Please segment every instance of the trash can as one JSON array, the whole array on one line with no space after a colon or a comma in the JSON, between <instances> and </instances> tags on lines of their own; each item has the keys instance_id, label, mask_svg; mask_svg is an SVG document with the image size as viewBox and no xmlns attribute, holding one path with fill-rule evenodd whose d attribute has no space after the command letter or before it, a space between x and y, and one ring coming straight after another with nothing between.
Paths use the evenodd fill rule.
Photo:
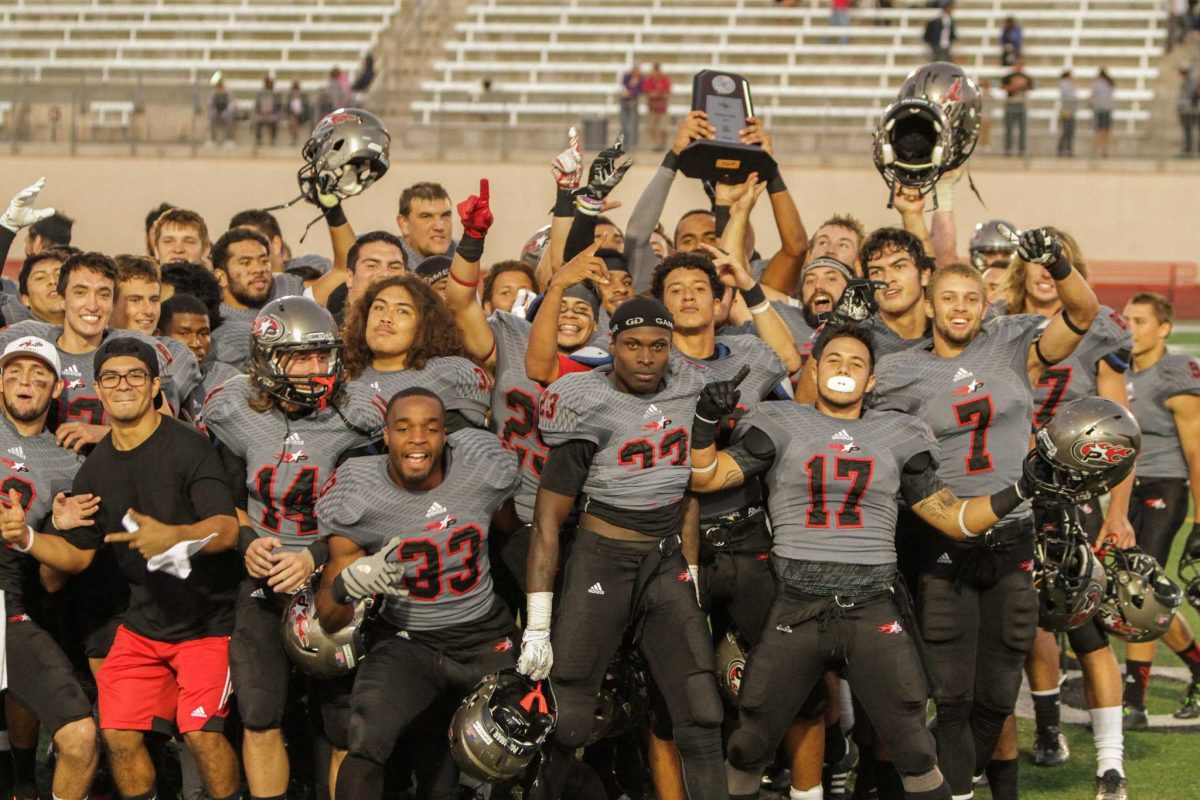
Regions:
<instances>
[{"instance_id":1,"label":"trash can","mask_svg":"<svg viewBox=\"0 0 1200 800\"><path fill-rule=\"evenodd\" d=\"M609 120L605 117L596 116L583 118L583 149L591 151L599 151L609 146L609 140L607 130Z\"/></svg>"}]
</instances>

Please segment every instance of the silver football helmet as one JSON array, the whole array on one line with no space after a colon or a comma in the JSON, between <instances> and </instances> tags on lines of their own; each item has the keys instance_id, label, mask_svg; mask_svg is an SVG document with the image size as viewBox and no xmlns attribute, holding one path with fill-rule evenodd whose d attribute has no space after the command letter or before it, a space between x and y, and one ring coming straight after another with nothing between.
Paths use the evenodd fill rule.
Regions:
<instances>
[{"instance_id":1,"label":"silver football helmet","mask_svg":"<svg viewBox=\"0 0 1200 800\"><path fill-rule=\"evenodd\" d=\"M1065 632L1082 626L1096 614L1105 595L1107 580L1103 566L1094 555L1082 531L1072 524L1065 536L1058 531L1039 534L1035 543L1034 582L1039 598L1039 626L1050 631Z\"/></svg>"},{"instance_id":2,"label":"silver football helmet","mask_svg":"<svg viewBox=\"0 0 1200 800\"><path fill-rule=\"evenodd\" d=\"M463 772L481 781L495 783L519 776L532 760L548 736L553 732L557 718L555 698L548 680L532 681L511 667L485 677L462 702L453 717L449 731L450 749L453 758Z\"/></svg>"},{"instance_id":3,"label":"silver football helmet","mask_svg":"<svg viewBox=\"0 0 1200 800\"><path fill-rule=\"evenodd\" d=\"M1137 422L1126 408L1110 400L1096 396L1089 396L1069 402L1060 407L1049 422L1036 432L1034 447L1026 457L1025 475L1040 498L1072 503L1105 494L1131 474L1141 443L1141 432Z\"/></svg>"},{"instance_id":4,"label":"silver football helmet","mask_svg":"<svg viewBox=\"0 0 1200 800\"><path fill-rule=\"evenodd\" d=\"M331 207L340 201L361 193L386 173L389 167L390 136L379 117L360 109L344 108L333 111L318 123L302 149L302 156L305 162L298 174L301 193L323 207Z\"/></svg>"},{"instance_id":5,"label":"silver football helmet","mask_svg":"<svg viewBox=\"0 0 1200 800\"><path fill-rule=\"evenodd\" d=\"M1011 223L1002 219L992 219L976 225L969 246L970 260L973 266L982 271L1002 261L1005 267L1009 266L1016 251L1016 247L1009 238L1000 232L1000 225L1014 231L1018 229Z\"/></svg>"},{"instance_id":6,"label":"silver football helmet","mask_svg":"<svg viewBox=\"0 0 1200 800\"><path fill-rule=\"evenodd\" d=\"M1104 553L1102 562L1108 576L1108 589L1098 611L1098 618L1109 633L1128 642L1136 643L1153 641L1166 633L1183 600L1183 593L1153 557L1139 551L1108 547Z\"/></svg>"},{"instance_id":7,"label":"silver football helmet","mask_svg":"<svg viewBox=\"0 0 1200 800\"><path fill-rule=\"evenodd\" d=\"M281 622L281 630L285 651L296 666L308 675L322 679L331 679L352 673L365 654L366 649L360 632L369 605L367 601L357 604L351 623L333 634L326 633L316 617L315 598L321 577L314 575L310 581L293 595L285 608Z\"/></svg>"},{"instance_id":8,"label":"silver football helmet","mask_svg":"<svg viewBox=\"0 0 1200 800\"><path fill-rule=\"evenodd\" d=\"M714 651L719 690L724 700L729 706L736 707L750 648L738 630L731 625L724 635L718 642Z\"/></svg>"},{"instance_id":9,"label":"silver football helmet","mask_svg":"<svg viewBox=\"0 0 1200 800\"><path fill-rule=\"evenodd\" d=\"M908 76L898 93L897 100L885 109L875 134L874 153L875 164L889 185L917 189L923 194L930 192L942 174L963 165L976 147L982 119L982 96L976 83L957 65L947 62L933 62L917 69Z\"/></svg>"},{"instance_id":10,"label":"silver football helmet","mask_svg":"<svg viewBox=\"0 0 1200 800\"><path fill-rule=\"evenodd\" d=\"M343 380L342 343L335 322L328 311L309 298L291 296L272 301L263 307L251 325L251 352L249 370L251 376L270 395L280 401L312 409L324 409L340 390ZM326 372L299 376L288 375L286 361L289 355L313 350L329 351L329 363Z\"/></svg>"},{"instance_id":11,"label":"silver football helmet","mask_svg":"<svg viewBox=\"0 0 1200 800\"><path fill-rule=\"evenodd\" d=\"M529 266L536 269L543 253L550 240L550 226L546 225L536 231L523 245L520 256L521 260Z\"/></svg>"}]
</instances>

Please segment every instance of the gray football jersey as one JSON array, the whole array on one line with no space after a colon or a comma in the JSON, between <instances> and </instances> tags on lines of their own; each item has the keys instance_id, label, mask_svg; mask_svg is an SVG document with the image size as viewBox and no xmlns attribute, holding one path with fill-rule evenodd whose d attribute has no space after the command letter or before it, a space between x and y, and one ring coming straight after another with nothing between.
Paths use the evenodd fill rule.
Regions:
<instances>
[{"instance_id":1,"label":"gray football jersey","mask_svg":"<svg viewBox=\"0 0 1200 800\"><path fill-rule=\"evenodd\" d=\"M64 352L57 344L64 328L35 320L27 320L0 330L0 349L22 336L37 336L56 346L60 360L63 390L58 400L59 422L75 421L99 425L106 424L106 415L93 385L94 363L94 351L78 354ZM103 337L136 337L153 346L158 356L160 376L164 394L174 410L180 409L187 396L200 382L200 373L194 357L189 349L180 342L146 336L138 331L119 329L108 329Z\"/></svg>"},{"instance_id":2,"label":"gray football jersey","mask_svg":"<svg viewBox=\"0 0 1200 800\"><path fill-rule=\"evenodd\" d=\"M493 380L484 370L465 358L453 356L428 359L423 370L409 369L381 371L371 367L366 368L356 381L366 384L386 402L402 390L413 387L425 388L437 394L447 410L459 412L472 424L478 427L485 426Z\"/></svg>"},{"instance_id":3,"label":"gray football jersey","mask_svg":"<svg viewBox=\"0 0 1200 800\"><path fill-rule=\"evenodd\" d=\"M1173 412L1166 407L1166 400L1179 395L1200 395L1200 360L1182 353L1167 353L1152 366L1128 373L1127 388L1129 392L1132 412L1140 425L1142 433L1142 448L1137 457L1136 470L1138 476L1149 478L1188 478L1187 463L1180 447L1178 431Z\"/></svg>"},{"instance_id":4,"label":"gray football jersey","mask_svg":"<svg viewBox=\"0 0 1200 800\"><path fill-rule=\"evenodd\" d=\"M1021 476L1023 459L1029 448L1034 396L1027 372L1028 352L1045 319L1038 315L1014 315L984 320L982 330L957 358L942 358L925 348L911 348L881 359L876 369L877 381L871 401L876 409L900 411L920 418L933 430L941 449L939 475L946 486L962 498L996 492L1014 483ZM1016 514L1022 517L1026 512L1023 506Z\"/></svg>"},{"instance_id":5,"label":"gray football jersey","mask_svg":"<svg viewBox=\"0 0 1200 800\"><path fill-rule=\"evenodd\" d=\"M203 366L201 384L192 392L190 408L193 419L201 417L205 398L226 381L235 376L242 374L232 366L211 358Z\"/></svg>"},{"instance_id":6,"label":"gray football jersey","mask_svg":"<svg viewBox=\"0 0 1200 800\"><path fill-rule=\"evenodd\" d=\"M738 426L757 428L769 436L775 447L775 461L766 475L768 507L774 539L773 552L784 558L868 565L895 563L895 534L901 473L905 464L918 453L929 452L936 461L940 451L930 427L916 417L893 411L867 410L858 420L829 417L811 406L792 403L763 403Z\"/></svg>"},{"instance_id":7,"label":"gray football jersey","mask_svg":"<svg viewBox=\"0 0 1200 800\"><path fill-rule=\"evenodd\" d=\"M782 381L790 391L785 365L765 342L755 336L720 334L715 339L717 355L715 359L697 360L679 354L679 357L711 371L708 381L731 380L743 366L750 366L750 372L740 385L741 395L738 409L728 418L733 424L755 408L761 400L774 396ZM700 495L700 513L703 520L744 509L751 505L761 503L761 489L758 481L749 481L746 485L711 494Z\"/></svg>"},{"instance_id":8,"label":"gray football jersey","mask_svg":"<svg viewBox=\"0 0 1200 800\"><path fill-rule=\"evenodd\" d=\"M514 498L515 509L522 523L531 523L538 485L548 452L548 447L538 427L538 406L542 387L527 377L524 360L529 338L530 322L511 314L497 310L487 320L495 338L496 352L491 402L492 408L492 427L505 446L517 453L522 476L521 485Z\"/></svg>"},{"instance_id":9,"label":"gray football jersey","mask_svg":"<svg viewBox=\"0 0 1200 800\"><path fill-rule=\"evenodd\" d=\"M878 315L873 315L863 322L862 326L871 331L873 338L873 344L876 361L887 355L903 351L911 348L928 346L932 341L932 334L927 330L923 336L913 339L905 339L901 337Z\"/></svg>"},{"instance_id":10,"label":"gray football jersey","mask_svg":"<svg viewBox=\"0 0 1200 800\"><path fill-rule=\"evenodd\" d=\"M34 319L34 315L20 300L19 296L15 294L4 293L0 298L0 312L3 316L4 321L6 325L11 325L20 322Z\"/></svg>"},{"instance_id":11,"label":"gray football jersey","mask_svg":"<svg viewBox=\"0 0 1200 800\"><path fill-rule=\"evenodd\" d=\"M201 417L202 425L227 449L245 460L247 467L248 513L258 535L278 537L286 549L295 550L307 547L318 532L315 507L318 491L333 472L340 455L378 439L383 425L383 402L367 385L348 383L339 409L329 408L292 420L274 404L264 412L254 411L248 403L254 393L247 376L239 375L226 381L206 398Z\"/></svg>"},{"instance_id":12,"label":"gray football jersey","mask_svg":"<svg viewBox=\"0 0 1200 800\"><path fill-rule=\"evenodd\" d=\"M257 311L252 311L248 318L238 309L239 315L232 317L226 315L226 307L222 305L222 314L223 320L219 327L212 331L211 340L211 357L233 367L240 372L247 371L250 358L250 332L252 323Z\"/></svg>"},{"instance_id":13,"label":"gray football jersey","mask_svg":"<svg viewBox=\"0 0 1200 800\"><path fill-rule=\"evenodd\" d=\"M1072 354L1058 364L1045 370L1034 387L1035 414L1033 427L1040 428L1050 421L1059 407L1066 402L1097 394L1097 374L1100 362L1115 351L1132 348L1132 336L1123 317L1108 307L1102 306L1099 314Z\"/></svg>"},{"instance_id":14,"label":"gray football jersey","mask_svg":"<svg viewBox=\"0 0 1200 800\"><path fill-rule=\"evenodd\" d=\"M447 464L443 483L429 491L411 491L398 486L387 474L387 456L352 458L340 467L316 504L321 536L338 535L350 539L370 554L378 552L392 537L403 537L394 559L405 564L407 597L387 597L381 612L384 618L402 630L432 630L463 624L485 616L492 607L494 596L488 552L488 533L492 515L518 488L521 476L516 457L491 433L467 428L447 436L445 454Z\"/></svg>"},{"instance_id":15,"label":"gray football jersey","mask_svg":"<svg viewBox=\"0 0 1200 800\"><path fill-rule=\"evenodd\" d=\"M3 505L9 505L9 492L15 490L20 497L28 525L36 531L45 530L51 511L54 496L61 491L70 492L75 474L84 459L79 455L56 445L53 434L46 432L33 436L23 436L11 425L6 416L0 413L0 493L3 497ZM28 556L8 547L0 547L0 589L6 593L6 610L8 614L23 613L22 580Z\"/></svg>"},{"instance_id":16,"label":"gray football jersey","mask_svg":"<svg viewBox=\"0 0 1200 800\"><path fill-rule=\"evenodd\" d=\"M710 368L673 356L668 369L665 389L653 394L632 394L620 391L610 382L611 366L564 376L547 387L541 398L539 422L544 440L552 447L573 440L586 440L598 446L583 488L585 510L589 498L617 508L642 511L673 505L682 499L690 479L690 429L699 391L713 377Z\"/></svg>"},{"instance_id":17,"label":"gray football jersey","mask_svg":"<svg viewBox=\"0 0 1200 800\"><path fill-rule=\"evenodd\" d=\"M784 301L772 300L771 305L776 311L790 332L797 347L803 357L807 358L811 351L812 345L816 337L816 332L808 323L804 316L803 309ZM740 325L723 327L720 332L724 335L748 335L757 336L757 330L752 320Z\"/></svg>"}]
</instances>

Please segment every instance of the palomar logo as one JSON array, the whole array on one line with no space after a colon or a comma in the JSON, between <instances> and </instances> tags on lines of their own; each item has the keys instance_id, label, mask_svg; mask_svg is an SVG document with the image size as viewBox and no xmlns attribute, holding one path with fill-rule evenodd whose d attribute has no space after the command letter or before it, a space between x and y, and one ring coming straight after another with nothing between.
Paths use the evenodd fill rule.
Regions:
<instances>
[{"instance_id":1,"label":"palomar logo","mask_svg":"<svg viewBox=\"0 0 1200 800\"><path fill-rule=\"evenodd\" d=\"M1136 456L1136 451L1130 447L1102 441L1087 441L1085 442L1077 442L1072 449L1075 456L1085 462L1096 462L1113 465L1123 463L1126 459Z\"/></svg>"}]
</instances>

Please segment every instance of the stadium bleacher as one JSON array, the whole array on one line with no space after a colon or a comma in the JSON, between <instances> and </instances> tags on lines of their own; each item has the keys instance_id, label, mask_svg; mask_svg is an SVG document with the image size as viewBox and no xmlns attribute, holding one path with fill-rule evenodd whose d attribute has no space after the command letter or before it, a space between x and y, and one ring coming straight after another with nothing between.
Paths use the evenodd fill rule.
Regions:
<instances>
[{"instance_id":1,"label":"stadium bleacher","mask_svg":"<svg viewBox=\"0 0 1200 800\"><path fill-rule=\"evenodd\" d=\"M723 67L743 73L752 83L757 109L769 126L871 129L907 73L929 59L921 32L935 12L923 4L890 9L856 8L851 27L830 27L827 1L813 0L797 8L781 8L766 0L644 0L545 2L487 0L471 4L434 66L436 78L422 82L423 97L411 105L426 124L488 119L509 124L562 122L612 114L617 107L620 76L631 64L661 62L674 83L670 106L672 115L683 115L690 107L690 77L701 68ZM999 65L997 37L1006 16L1015 14L1025 31L1025 69L1038 85L1028 98L1032 125L1052 126L1058 115L1058 76L1070 66L1083 91L1101 66L1117 81L1115 118L1118 130L1136 134L1148 125L1164 36L1157 0L957 0L955 15L960 35L953 54L975 79L990 82L990 113L1001 114L999 80L1009 69ZM1091 117L1085 101L1079 116Z\"/></svg>"}]
</instances>

